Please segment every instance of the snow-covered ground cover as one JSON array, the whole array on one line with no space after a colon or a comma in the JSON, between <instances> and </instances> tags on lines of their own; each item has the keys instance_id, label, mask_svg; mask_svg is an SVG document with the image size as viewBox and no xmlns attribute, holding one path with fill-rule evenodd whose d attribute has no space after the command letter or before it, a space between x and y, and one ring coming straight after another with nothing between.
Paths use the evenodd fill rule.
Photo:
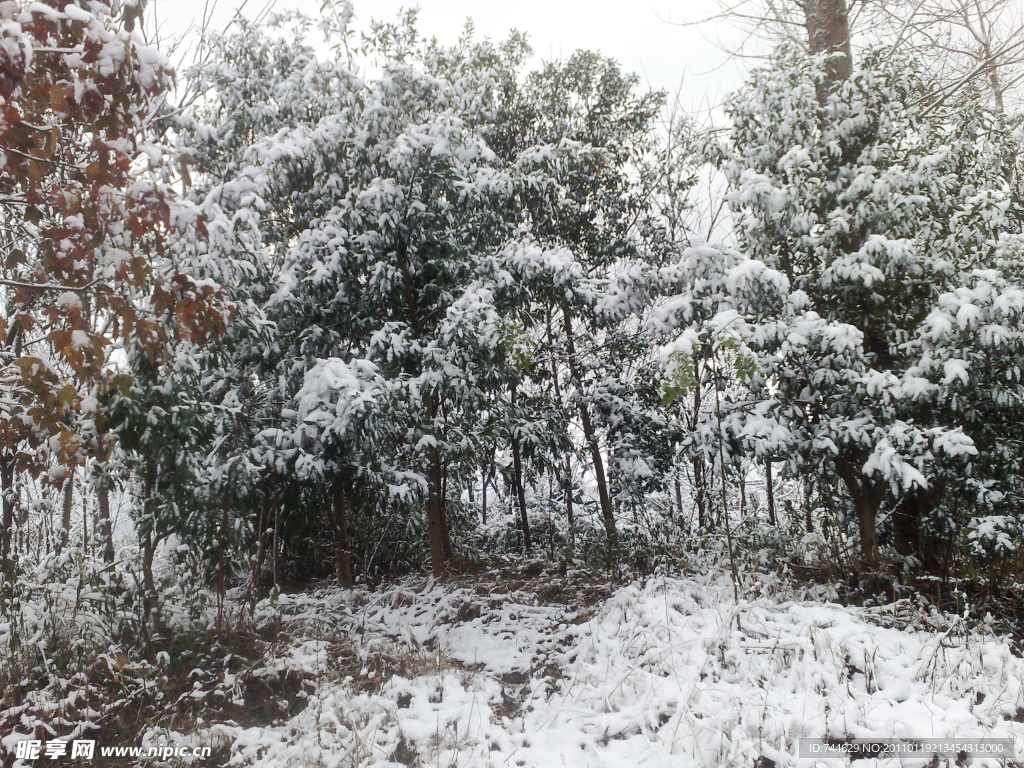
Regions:
<instances>
[{"instance_id":1,"label":"snow-covered ground cover","mask_svg":"<svg viewBox=\"0 0 1024 768\"><path fill-rule=\"evenodd\" d=\"M492 581L446 586L413 579L379 592L329 590L280 597L257 608L266 621L280 621L290 638L258 673L301 672L309 682L305 707L269 727L217 721L187 734L151 730L149 742L221 743L233 764L278 768L293 766L600 767L812 766L814 761L796 759L800 737L1016 738L1018 751L1024 744L1024 665L1006 638L968 629L958 618L930 615L904 601L885 607L846 607L828 602L825 589L797 591L767 575L753 580L737 604L728 579L717 572L703 577L655 578L621 587L600 601L547 604L525 583L517 590ZM846 765L846 759L817 764Z\"/></svg>"}]
</instances>

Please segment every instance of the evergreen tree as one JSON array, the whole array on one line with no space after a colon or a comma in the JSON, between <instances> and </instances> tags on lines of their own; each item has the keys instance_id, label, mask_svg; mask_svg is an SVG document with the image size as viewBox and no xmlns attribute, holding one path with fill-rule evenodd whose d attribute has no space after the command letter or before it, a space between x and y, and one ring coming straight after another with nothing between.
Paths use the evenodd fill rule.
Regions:
<instances>
[{"instance_id":1,"label":"evergreen tree","mask_svg":"<svg viewBox=\"0 0 1024 768\"><path fill-rule=\"evenodd\" d=\"M784 275L789 298L769 315L738 308L754 321L745 341L757 353L756 416L742 429L771 437L766 452L785 454L798 471L841 480L854 509L864 561L877 563L879 513L892 512L901 548L927 559L920 537L924 522L965 494L984 509L996 498L982 490L995 484L1005 488L1015 436L1009 418L982 424L960 412L967 400L967 413L1015 398L1018 385L1013 375L996 380L978 372L992 388L955 389L976 374L953 348L940 353L932 345L940 336L927 323L950 296L971 290L1001 292L1017 279L1023 207L1013 191L1013 134L977 102L965 101L956 117L940 117L926 109L935 86L911 63L882 50L867 53L853 74L822 102L819 87L829 77L822 60L784 52L771 68L757 71L748 86L729 104L733 138L718 161L733 186L730 199L744 253ZM1013 313L1004 317L1010 339L1017 331ZM1000 460L993 464L989 447L997 445Z\"/></svg>"}]
</instances>

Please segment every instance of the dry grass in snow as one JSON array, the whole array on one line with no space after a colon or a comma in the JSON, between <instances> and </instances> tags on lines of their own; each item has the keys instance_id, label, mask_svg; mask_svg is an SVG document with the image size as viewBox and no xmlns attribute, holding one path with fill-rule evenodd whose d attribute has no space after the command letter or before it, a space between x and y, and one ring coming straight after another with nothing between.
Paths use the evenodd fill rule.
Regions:
<instances>
[{"instance_id":1,"label":"dry grass in snow","mask_svg":"<svg viewBox=\"0 0 1024 768\"><path fill-rule=\"evenodd\" d=\"M703 578L655 578L623 587L589 606L544 603L528 585L514 592L492 582L449 586L413 579L379 592L328 590L281 597L258 608L263 619L283 622L290 640L268 664L265 672L302 673L309 682L307 704L296 714L264 727L217 721L186 734L152 730L149 740L223 744L231 764L269 768L329 766L438 766L442 768L568 767L577 768L805 766L813 764L795 759L799 737L1014 737L1024 747L1024 664L1004 638L968 630L960 619L923 614L905 601L881 608L846 607L821 601L822 593L798 594L765 575L735 604L729 580L717 573Z\"/></svg>"}]
</instances>

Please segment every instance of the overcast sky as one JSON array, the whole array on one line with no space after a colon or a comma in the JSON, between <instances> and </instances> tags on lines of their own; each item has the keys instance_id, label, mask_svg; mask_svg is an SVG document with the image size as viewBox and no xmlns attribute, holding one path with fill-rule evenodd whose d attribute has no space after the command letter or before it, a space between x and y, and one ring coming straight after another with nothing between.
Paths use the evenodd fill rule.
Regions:
<instances>
[{"instance_id":1,"label":"overcast sky","mask_svg":"<svg viewBox=\"0 0 1024 768\"><path fill-rule=\"evenodd\" d=\"M739 66L715 45L736 37L727 25L710 23L698 28L671 23L702 18L715 10L714 0L597 0L589 3L584 0L421 0L417 3L406 0L355 0L356 26L363 26L370 18L395 19L402 8L419 6L421 32L445 42L454 42L466 19L472 18L479 36L502 40L513 29L527 33L537 55L544 59L568 58L576 49L593 49L617 59L625 70L636 72L648 86L681 93L681 106L690 111L717 103L740 83ZM152 0L149 7L167 31L182 32L203 17L204 0ZM221 29L244 0L218 0L212 27ZM318 14L319 0L276 0L279 9L299 8L312 15ZM247 0L243 12L250 16L256 14L267 0Z\"/></svg>"}]
</instances>

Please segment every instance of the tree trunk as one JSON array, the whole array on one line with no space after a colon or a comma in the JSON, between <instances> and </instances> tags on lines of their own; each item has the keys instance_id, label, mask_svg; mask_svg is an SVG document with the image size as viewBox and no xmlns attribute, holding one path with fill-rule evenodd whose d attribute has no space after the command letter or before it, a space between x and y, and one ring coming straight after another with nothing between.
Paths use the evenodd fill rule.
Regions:
<instances>
[{"instance_id":1,"label":"tree trunk","mask_svg":"<svg viewBox=\"0 0 1024 768\"><path fill-rule=\"evenodd\" d=\"M338 586L344 588L351 588L354 584L351 567L351 557L347 532L347 500L344 490L339 487L335 492L332 506L333 510L332 519L334 538L335 570L335 576Z\"/></svg>"},{"instance_id":2,"label":"tree trunk","mask_svg":"<svg viewBox=\"0 0 1024 768\"><path fill-rule=\"evenodd\" d=\"M838 84L849 78L852 73L851 30L850 30L846 0L805 0L802 4L807 32L809 52L813 55L820 54L836 54L829 58L826 66L824 82L818 86L817 97L820 103L824 104L828 94L834 90Z\"/></svg>"},{"instance_id":3,"label":"tree trunk","mask_svg":"<svg viewBox=\"0 0 1024 768\"><path fill-rule=\"evenodd\" d=\"M680 472L677 470L674 476L674 486L676 501L677 519L680 525L681 525L684 518L681 490L680 477Z\"/></svg>"},{"instance_id":4,"label":"tree trunk","mask_svg":"<svg viewBox=\"0 0 1024 768\"><path fill-rule=\"evenodd\" d=\"M494 451L492 448L488 465L484 468L482 488L483 493L482 506L482 520L483 524L487 524L487 504L486 493L489 485L492 487L496 498L500 497L500 493L496 476L497 467L494 458Z\"/></svg>"},{"instance_id":5,"label":"tree trunk","mask_svg":"<svg viewBox=\"0 0 1024 768\"><path fill-rule=\"evenodd\" d=\"M443 528L445 521L442 507L442 470L439 452L435 446L431 446L428 450L428 492L426 508L428 535L431 553L431 569L435 579L442 580L447 577L448 571L445 555L444 533Z\"/></svg>"},{"instance_id":6,"label":"tree trunk","mask_svg":"<svg viewBox=\"0 0 1024 768\"><path fill-rule=\"evenodd\" d=\"M856 461L844 457L836 460L837 471L846 486L857 512L861 552L864 565L870 569L876 568L879 562L878 547L877 520L878 512L888 490L886 482L873 482L861 472Z\"/></svg>"},{"instance_id":7,"label":"tree trunk","mask_svg":"<svg viewBox=\"0 0 1024 768\"><path fill-rule=\"evenodd\" d=\"M569 530L569 540L570 550L574 550L575 546L575 524L573 502L573 483L570 459L566 458L565 491L565 499L567 519Z\"/></svg>"},{"instance_id":8,"label":"tree trunk","mask_svg":"<svg viewBox=\"0 0 1024 768\"><path fill-rule=\"evenodd\" d=\"M591 455L598 491L603 523L606 530L608 549L608 565L613 565L618 556L618 545L615 519L607 484L603 459L597 437L586 402L583 398L582 378L577 365L571 318L567 308L563 308L564 327L566 335L568 357L570 372L577 390L578 406L585 439Z\"/></svg>"},{"instance_id":9,"label":"tree trunk","mask_svg":"<svg viewBox=\"0 0 1024 768\"><path fill-rule=\"evenodd\" d=\"M698 529L703 530L707 527L713 529L713 525L709 524L706 506L706 476L705 471L706 467L703 458L695 456L692 461L694 476L694 496L698 514Z\"/></svg>"},{"instance_id":10,"label":"tree trunk","mask_svg":"<svg viewBox=\"0 0 1024 768\"><path fill-rule=\"evenodd\" d=\"M105 465L101 465L96 484L97 504L97 520L94 526L94 535L97 539L96 544L102 551L104 563L109 564L113 563L115 556L112 535L112 522L109 497L110 481Z\"/></svg>"},{"instance_id":11,"label":"tree trunk","mask_svg":"<svg viewBox=\"0 0 1024 768\"><path fill-rule=\"evenodd\" d=\"M812 485L810 479L805 478L803 485L804 514L805 530L808 533L814 533L814 526L812 504Z\"/></svg>"},{"instance_id":12,"label":"tree trunk","mask_svg":"<svg viewBox=\"0 0 1024 768\"><path fill-rule=\"evenodd\" d=\"M741 460L739 472L739 483L740 491L739 512L742 522L742 516L745 514L747 506L746 495L746 476Z\"/></svg>"},{"instance_id":13,"label":"tree trunk","mask_svg":"<svg viewBox=\"0 0 1024 768\"><path fill-rule=\"evenodd\" d=\"M154 546L152 534L148 525L144 525L139 534L141 540L143 580L143 622L144 630L148 627L149 619L153 609L153 596L155 592L155 581L153 572Z\"/></svg>"},{"instance_id":14,"label":"tree trunk","mask_svg":"<svg viewBox=\"0 0 1024 768\"><path fill-rule=\"evenodd\" d=\"M224 602L226 593L227 575L227 546L222 538L217 544L216 559L215 588L217 613L215 627L218 634L223 630L224 608ZM220 526L222 531L226 533L231 528L230 519L230 496L222 491L221 508L221 517Z\"/></svg>"},{"instance_id":15,"label":"tree trunk","mask_svg":"<svg viewBox=\"0 0 1024 768\"><path fill-rule=\"evenodd\" d=\"M513 458L513 476L514 492L518 502L520 521L524 539L524 553L529 554L532 548L532 539L529 521L526 508L525 493L521 457L519 444L515 434L515 428L513 425L510 441ZM517 387L514 383L511 388L511 404L514 409L516 399Z\"/></svg>"},{"instance_id":16,"label":"tree trunk","mask_svg":"<svg viewBox=\"0 0 1024 768\"><path fill-rule=\"evenodd\" d=\"M278 587L280 583L279 578L279 564L280 536L279 527L280 505L275 503L274 512L274 523L272 535L272 575L274 587Z\"/></svg>"},{"instance_id":17,"label":"tree trunk","mask_svg":"<svg viewBox=\"0 0 1024 768\"><path fill-rule=\"evenodd\" d=\"M62 517L61 521L62 529L59 536L59 545L58 549L61 550L67 545L69 538L73 505L74 468L71 468L63 486L63 498Z\"/></svg>"},{"instance_id":18,"label":"tree trunk","mask_svg":"<svg viewBox=\"0 0 1024 768\"><path fill-rule=\"evenodd\" d=\"M698 530L708 529L713 530L714 525L708 514L707 505L707 478L706 463L703 456L697 455L692 458L693 476L694 480L693 484L694 498L698 513ZM695 431L700 417L702 388L698 377L698 382L694 389L692 419L689 426L691 431ZM695 357L694 364L694 371L696 376L702 375L698 369L699 359Z\"/></svg>"},{"instance_id":19,"label":"tree trunk","mask_svg":"<svg viewBox=\"0 0 1024 768\"><path fill-rule=\"evenodd\" d=\"M454 557L449 524L447 517L447 509L448 467L447 463L442 463L442 475L440 503L442 542L443 551L446 562L450 565L454 563Z\"/></svg>"},{"instance_id":20,"label":"tree trunk","mask_svg":"<svg viewBox=\"0 0 1024 768\"><path fill-rule=\"evenodd\" d=\"M725 527L734 597L734 602L738 602L738 572L735 557L735 550L732 537L732 527L728 510L727 499L726 466L724 448L724 431L722 425L720 402L720 379L715 357L713 352L711 359L713 378L715 389L715 414L718 433L718 459L721 483L723 520ZM742 490L746 480L741 471L740 483L741 487L741 505L743 496ZM737 627L739 624L739 618L737 614Z\"/></svg>"},{"instance_id":21,"label":"tree trunk","mask_svg":"<svg viewBox=\"0 0 1024 768\"><path fill-rule=\"evenodd\" d=\"M998 66L993 55L991 44L988 40L982 44L983 58L989 70L989 82L993 95L995 110L1000 116L1005 115L1005 109L1004 98L1005 88L1000 77Z\"/></svg>"},{"instance_id":22,"label":"tree trunk","mask_svg":"<svg viewBox=\"0 0 1024 768\"><path fill-rule=\"evenodd\" d=\"M31 548L31 541L28 535L28 508L24 505L17 505L15 511L14 518L17 526L16 531L18 543L15 551L20 552L28 552ZM36 556L38 557L40 553L39 546L39 537L37 534L36 539ZM0 572L0 583L2 583L2 572Z\"/></svg>"},{"instance_id":23,"label":"tree trunk","mask_svg":"<svg viewBox=\"0 0 1024 768\"><path fill-rule=\"evenodd\" d=\"M14 547L15 543L13 539L15 524L16 503L15 478L15 456L13 452L5 452L0 459L0 488L2 512L0 523L0 582L0 606L6 601L7 597L12 596L16 572L17 560ZM22 352L23 328L19 320L14 320L7 334L6 346L13 349L13 359L19 358Z\"/></svg>"},{"instance_id":24,"label":"tree trunk","mask_svg":"<svg viewBox=\"0 0 1024 768\"><path fill-rule=\"evenodd\" d=\"M766 491L769 522L771 526L776 527L777 523L773 483L772 468L772 461L771 457L766 457L765 462Z\"/></svg>"},{"instance_id":25,"label":"tree trunk","mask_svg":"<svg viewBox=\"0 0 1024 768\"><path fill-rule=\"evenodd\" d=\"M518 441L512 436L511 443L513 458L514 489L518 502L520 521L524 539L524 552L528 554L532 548L532 537L526 508L525 495L522 473L522 465Z\"/></svg>"},{"instance_id":26,"label":"tree trunk","mask_svg":"<svg viewBox=\"0 0 1024 768\"><path fill-rule=\"evenodd\" d=\"M436 442L427 449L428 469L427 473L428 487L426 510L428 536L431 553L431 568L434 579L446 579L448 572L448 557L451 553L451 544L444 507L443 489L444 469ZM402 241L396 246L395 255L402 279L403 295L410 325L416 339L424 336L417 293L409 263L409 243ZM429 423L428 435L432 437L436 418L439 412L439 403L430 392L422 396ZM410 369L409 374L416 373Z\"/></svg>"},{"instance_id":27,"label":"tree trunk","mask_svg":"<svg viewBox=\"0 0 1024 768\"><path fill-rule=\"evenodd\" d=\"M13 456L7 454L0 461L0 490L2 490L2 523L0 523L0 576L9 588L13 588L16 569L16 557L14 551L13 535L15 524L15 514L16 508L14 482L14 463Z\"/></svg>"},{"instance_id":28,"label":"tree trunk","mask_svg":"<svg viewBox=\"0 0 1024 768\"><path fill-rule=\"evenodd\" d=\"M140 522L139 529L140 544L142 549L143 595L143 615L142 630L145 636L149 637L149 627L151 618L156 632L162 631L163 625L158 603L153 570L156 542L153 532L155 513L155 494L157 470L155 463L147 462L144 483L143 518Z\"/></svg>"},{"instance_id":29,"label":"tree trunk","mask_svg":"<svg viewBox=\"0 0 1024 768\"><path fill-rule=\"evenodd\" d=\"M252 585L255 593L260 593L262 586L262 577L266 551L265 542L265 538L267 523L267 502L262 502L259 506L259 512L256 531L257 535L257 549L255 561L252 574Z\"/></svg>"},{"instance_id":30,"label":"tree trunk","mask_svg":"<svg viewBox=\"0 0 1024 768\"><path fill-rule=\"evenodd\" d=\"M927 546L922 535L923 522L926 516L938 507L943 497L943 489L935 485L926 489L916 489L906 494L895 507L892 514L892 529L894 549L904 557L917 556L926 570L933 573L941 569L941 556L934 546Z\"/></svg>"},{"instance_id":31,"label":"tree trunk","mask_svg":"<svg viewBox=\"0 0 1024 768\"><path fill-rule=\"evenodd\" d=\"M878 505L871 502L870 498L862 497L857 502L859 530L860 534L861 550L865 564L872 567L878 565L878 541L876 524L877 520Z\"/></svg>"},{"instance_id":32,"label":"tree trunk","mask_svg":"<svg viewBox=\"0 0 1024 768\"><path fill-rule=\"evenodd\" d=\"M86 495L83 488L82 501L82 545L83 551L91 555L93 551L92 545L90 541L88 526L88 507Z\"/></svg>"},{"instance_id":33,"label":"tree trunk","mask_svg":"<svg viewBox=\"0 0 1024 768\"><path fill-rule=\"evenodd\" d=\"M487 525L487 494L488 478L486 472L482 472L483 481L481 491L481 525Z\"/></svg>"}]
</instances>

